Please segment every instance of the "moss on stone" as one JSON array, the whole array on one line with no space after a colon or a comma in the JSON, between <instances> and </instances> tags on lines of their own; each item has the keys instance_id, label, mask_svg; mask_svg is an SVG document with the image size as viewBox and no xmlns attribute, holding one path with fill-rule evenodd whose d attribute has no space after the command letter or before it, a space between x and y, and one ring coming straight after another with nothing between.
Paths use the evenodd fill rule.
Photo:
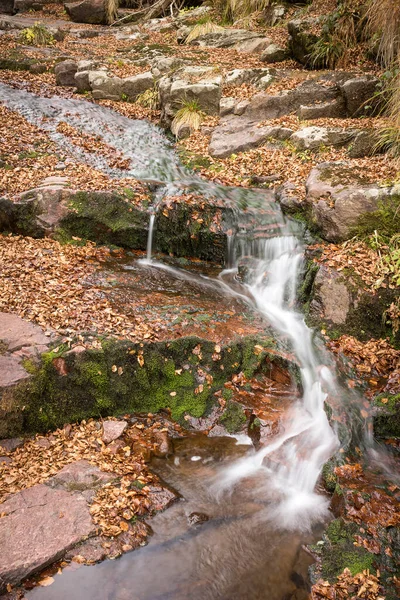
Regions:
<instances>
[{"instance_id":1,"label":"moss on stone","mask_svg":"<svg viewBox=\"0 0 400 600\"><path fill-rule=\"evenodd\" d=\"M392 438L390 437L400 438L400 394L393 395L389 394L381 394L374 399L374 404L377 408L377 414L374 415L373 420L374 435L378 438Z\"/></svg>"},{"instance_id":2,"label":"moss on stone","mask_svg":"<svg viewBox=\"0 0 400 600\"><path fill-rule=\"evenodd\" d=\"M363 548L354 546L354 536L358 530L356 523L347 523L341 517L331 522L327 529L323 539L323 543L313 547L313 550L320 556L321 562L321 576L325 579L332 583L335 582L337 576L341 574L345 568L349 569L353 576L367 569L373 572L374 556Z\"/></svg>"},{"instance_id":3,"label":"moss on stone","mask_svg":"<svg viewBox=\"0 0 400 600\"><path fill-rule=\"evenodd\" d=\"M223 424L229 433L234 433L240 431L246 421L246 417L242 406L236 403L229 400L227 403L226 408L223 414L219 420L221 424Z\"/></svg>"}]
</instances>

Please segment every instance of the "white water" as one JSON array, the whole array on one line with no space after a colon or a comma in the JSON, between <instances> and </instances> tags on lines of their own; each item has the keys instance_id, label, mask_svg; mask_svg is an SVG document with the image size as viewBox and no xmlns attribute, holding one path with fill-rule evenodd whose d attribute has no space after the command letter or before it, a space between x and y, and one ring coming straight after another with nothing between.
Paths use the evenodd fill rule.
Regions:
<instances>
[{"instance_id":1,"label":"white water","mask_svg":"<svg viewBox=\"0 0 400 600\"><path fill-rule=\"evenodd\" d=\"M258 257L258 265L251 281L247 286L259 311L283 339L287 340L299 364L303 394L302 399L295 405L283 424L284 432L257 452L246 456L223 473L215 487L220 492L232 488L240 479L264 472L271 484L278 492L278 499L269 516L287 528L306 529L327 513L327 503L324 497L316 494L314 490L323 466L339 445L338 439L329 424L324 408L324 404L328 391L333 388L334 381L328 368L321 365L314 351L311 332L305 323L303 316L294 310L296 286L303 261L303 249L300 241L289 233L264 240L263 255Z\"/></svg>"}]
</instances>

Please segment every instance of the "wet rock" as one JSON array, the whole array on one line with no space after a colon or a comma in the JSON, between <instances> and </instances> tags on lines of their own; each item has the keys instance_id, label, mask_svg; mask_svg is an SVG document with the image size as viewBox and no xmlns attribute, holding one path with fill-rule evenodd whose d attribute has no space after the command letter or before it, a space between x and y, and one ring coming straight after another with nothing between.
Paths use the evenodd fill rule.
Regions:
<instances>
[{"instance_id":1,"label":"wet rock","mask_svg":"<svg viewBox=\"0 0 400 600\"><path fill-rule=\"evenodd\" d=\"M54 70L56 78L56 84L61 86L72 87L76 87L75 75L77 71L78 67L76 62L72 60L67 60L61 62L57 64Z\"/></svg>"},{"instance_id":2,"label":"wet rock","mask_svg":"<svg viewBox=\"0 0 400 600\"><path fill-rule=\"evenodd\" d=\"M67 552L65 556L65 560L72 560L78 556L83 558L86 562L90 564L94 564L103 560L107 557L107 552L103 546L104 540L100 537L95 537L87 540L75 547L71 550Z\"/></svg>"},{"instance_id":3,"label":"wet rock","mask_svg":"<svg viewBox=\"0 0 400 600\"><path fill-rule=\"evenodd\" d=\"M97 24L106 24L107 20L105 4L105 0L84 0L76 2L70 2L64 3L65 10L70 17L72 21L80 23Z\"/></svg>"},{"instance_id":4,"label":"wet rock","mask_svg":"<svg viewBox=\"0 0 400 600\"><path fill-rule=\"evenodd\" d=\"M119 438L123 433L127 427L127 421L120 421L110 420L103 422L103 433L102 440L107 444Z\"/></svg>"},{"instance_id":5,"label":"wet rock","mask_svg":"<svg viewBox=\"0 0 400 600\"><path fill-rule=\"evenodd\" d=\"M287 128L277 126L267 127L258 127L256 124L235 116L226 118L213 132L210 142L209 151L212 156L220 158L224 158L229 156L234 153L242 152L259 146L265 143L268 139L281 141L289 138L294 132Z\"/></svg>"},{"instance_id":6,"label":"wet rock","mask_svg":"<svg viewBox=\"0 0 400 600\"><path fill-rule=\"evenodd\" d=\"M305 19L298 19L288 22L289 44L290 52L294 58L304 65L308 65L310 62L310 56L315 45L320 38L313 31L319 20L315 18L309 18Z\"/></svg>"},{"instance_id":7,"label":"wet rock","mask_svg":"<svg viewBox=\"0 0 400 600\"><path fill-rule=\"evenodd\" d=\"M368 75L348 80L341 85L340 89L344 99L348 116L353 117L358 117L363 115L376 114L379 108L381 101L380 95L373 97L379 89L379 79Z\"/></svg>"},{"instance_id":8,"label":"wet rock","mask_svg":"<svg viewBox=\"0 0 400 600\"><path fill-rule=\"evenodd\" d=\"M260 59L262 61L270 64L283 61L287 58L287 50L275 44L270 44L262 53Z\"/></svg>"},{"instance_id":9,"label":"wet rock","mask_svg":"<svg viewBox=\"0 0 400 600\"><path fill-rule=\"evenodd\" d=\"M345 323L351 306L351 297L343 275L326 267L321 266L318 271L314 281L313 292L313 299L310 305L310 316L316 318L323 322L327 320L336 325L341 325Z\"/></svg>"},{"instance_id":10,"label":"wet rock","mask_svg":"<svg viewBox=\"0 0 400 600\"><path fill-rule=\"evenodd\" d=\"M170 506L179 496L171 490L157 485L147 485L148 491L147 497L151 504L153 511L159 511L164 510Z\"/></svg>"},{"instance_id":11,"label":"wet rock","mask_svg":"<svg viewBox=\"0 0 400 600\"><path fill-rule=\"evenodd\" d=\"M323 146L329 146L340 147L350 143L355 136L357 132L354 130L347 129L331 128L311 126L306 128L301 129L293 134L290 139L290 140L298 150L316 150Z\"/></svg>"},{"instance_id":12,"label":"wet rock","mask_svg":"<svg viewBox=\"0 0 400 600\"><path fill-rule=\"evenodd\" d=\"M271 44L271 39L261 36L257 33L239 29L226 29L220 31L207 33L198 37L194 40L190 42L190 45L205 47L232 48L242 52L256 53L260 53L264 50Z\"/></svg>"},{"instance_id":13,"label":"wet rock","mask_svg":"<svg viewBox=\"0 0 400 600\"><path fill-rule=\"evenodd\" d=\"M121 92L123 94L131 101L135 101L138 96L146 91L154 88L155 82L154 78L151 72L146 72L133 76L122 79Z\"/></svg>"},{"instance_id":14,"label":"wet rock","mask_svg":"<svg viewBox=\"0 0 400 600\"><path fill-rule=\"evenodd\" d=\"M159 88L161 108L161 123L169 127L176 113L182 106L182 102L186 100L196 100L201 110L207 114L212 115L218 115L221 95L222 81L221 75L215 73L215 70L211 67L186 67L168 76L162 77L159 83Z\"/></svg>"},{"instance_id":15,"label":"wet rock","mask_svg":"<svg viewBox=\"0 0 400 600\"><path fill-rule=\"evenodd\" d=\"M201 525L209 520L209 516L204 513L196 512L194 512L187 516L188 524L191 526Z\"/></svg>"},{"instance_id":16,"label":"wet rock","mask_svg":"<svg viewBox=\"0 0 400 600\"><path fill-rule=\"evenodd\" d=\"M169 439L168 432L164 431L165 432L159 432L155 433L155 438L156 446L153 451L153 454L158 457L163 458L167 456L173 452L173 446L171 440Z\"/></svg>"},{"instance_id":17,"label":"wet rock","mask_svg":"<svg viewBox=\"0 0 400 600\"><path fill-rule=\"evenodd\" d=\"M0 519L0 582L13 584L18 584L25 578L59 559L72 547L87 537L94 534L96 528L91 518L87 504L84 498L78 494L72 494L63 490L53 489L45 485L37 485L12 496L3 503L1 509L7 515Z\"/></svg>"},{"instance_id":18,"label":"wet rock","mask_svg":"<svg viewBox=\"0 0 400 600\"><path fill-rule=\"evenodd\" d=\"M311 171L306 184L307 195L306 202L310 206L312 219L325 239L333 242L342 241L352 236L361 216L376 211L380 202L390 194L390 188L384 188L374 184L364 183L360 176L355 176L351 165L343 162L335 163L322 163L318 165Z\"/></svg>"},{"instance_id":19,"label":"wet rock","mask_svg":"<svg viewBox=\"0 0 400 600\"><path fill-rule=\"evenodd\" d=\"M80 460L65 466L53 477L46 481L46 485L56 489L64 489L69 492L82 491L96 489L115 479L115 475L111 473L107 473L102 471L97 467L84 460Z\"/></svg>"},{"instance_id":20,"label":"wet rock","mask_svg":"<svg viewBox=\"0 0 400 600\"><path fill-rule=\"evenodd\" d=\"M292 213L302 209L303 205L303 200L297 195L298 191L296 186L290 182L285 182L276 192L276 199L280 204L284 212Z\"/></svg>"}]
</instances>

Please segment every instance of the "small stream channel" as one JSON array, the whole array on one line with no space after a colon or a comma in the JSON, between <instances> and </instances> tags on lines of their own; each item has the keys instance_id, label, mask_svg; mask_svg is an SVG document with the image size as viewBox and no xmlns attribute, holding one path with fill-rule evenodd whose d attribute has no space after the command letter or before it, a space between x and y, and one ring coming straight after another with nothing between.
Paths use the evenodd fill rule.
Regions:
<instances>
[{"instance_id":1,"label":"small stream channel","mask_svg":"<svg viewBox=\"0 0 400 600\"><path fill-rule=\"evenodd\" d=\"M72 152L66 139L56 129L59 122L64 121L87 133L98 135L132 161L131 169L122 175L165 185L164 193L190 188L224 200L234 207L239 217L242 200L262 208L269 216L271 226L261 238L250 240L240 234L231 241L231 268L220 275L220 286L231 296L238 296L253 307L295 356L300 368L302 396L285 416L280 433L257 451L251 446L238 445L230 438L190 437L175 443L175 454L167 460L154 460L153 469L180 493L183 499L151 521L154 534L147 547L129 554L118 560L62 573L49 588L37 588L27 595L33 599L154 600L159 599L304 600L308 593L307 569L311 561L300 546L313 540L324 522L329 518L328 499L315 490L324 464L339 447L338 437L329 424L324 405L330 395L345 401L350 392L338 388L332 360L319 343L317 348L313 334L296 308L297 283L303 268L304 247L301 227L284 217L278 205L270 202L265 194L210 184L182 168L161 130L143 121L132 121L105 108L83 101L56 98L46 99L0 84L0 97L8 107L19 112L29 121L44 128L55 141ZM253 269L241 292L231 285L238 260L245 256L252 258ZM81 157L115 177L123 176L104 165L101 159L83 153ZM188 519L193 512L207 515L205 522L189 526ZM157 217L152 222L147 261L151 262L151 235L157 235Z\"/></svg>"}]
</instances>

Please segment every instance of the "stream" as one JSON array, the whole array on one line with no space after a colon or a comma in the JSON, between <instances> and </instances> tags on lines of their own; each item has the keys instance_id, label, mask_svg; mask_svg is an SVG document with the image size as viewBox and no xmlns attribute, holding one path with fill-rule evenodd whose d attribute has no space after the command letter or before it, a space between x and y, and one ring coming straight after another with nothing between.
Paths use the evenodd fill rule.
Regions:
<instances>
[{"instance_id":1,"label":"stream","mask_svg":"<svg viewBox=\"0 0 400 600\"><path fill-rule=\"evenodd\" d=\"M282 214L280 207L260 191L229 188L209 183L183 168L161 130L145 121L132 121L110 110L85 101L56 98L45 99L0 83L0 98L10 108L19 112L29 121L43 128L64 151L93 165L114 177L131 176L144 182L160 184L158 195L176 193L188 188L225 201L234 206L240 219L242 202L261 207L269 216L272 228L255 242L240 234L231 240L230 267L215 277L220 289L249 303L295 356L300 368L302 395L284 416L280 433L257 451L245 440L193 436L174 442L175 454L167 460L154 459L152 467L159 476L180 493L183 498L166 511L155 516L150 523L154 533L148 545L115 561L108 561L97 566L66 569L49 588L35 588L26 596L33 599L154 600L158 599L301 600L308 598L309 584L307 570L312 561L302 546L316 539L329 518L329 499L316 490L323 464L340 448L337 434L330 425L323 405L329 396L347 403L350 392L340 387L336 379L334 362L296 309L297 283L304 267L303 228ZM112 170L98 157L75 148L55 129L62 120L85 132L100 137L132 161L130 170L122 172ZM238 260L250 256L253 266L246 284L232 287ZM150 224L147 258L143 266L161 269L166 267L152 261L152 240L157 234L157 214L154 206ZM194 525L187 522L193 512L208 517Z\"/></svg>"}]
</instances>

